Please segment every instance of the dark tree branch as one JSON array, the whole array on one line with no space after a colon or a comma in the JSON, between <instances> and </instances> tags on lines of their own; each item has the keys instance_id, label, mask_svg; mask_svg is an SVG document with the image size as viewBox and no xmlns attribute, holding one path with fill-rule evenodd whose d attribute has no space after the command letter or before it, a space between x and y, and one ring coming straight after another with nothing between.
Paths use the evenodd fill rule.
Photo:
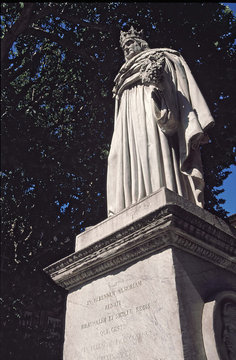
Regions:
<instances>
[{"instance_id":1,"label":"dark tree branch","mask_svg":"<svg viewBox=\"0 0 236 360\"><path fill-rule=\"evenodd\" d=\"M73 16L69 16L63 13L59 13L53 9L51 9L52 14L57 17L59 17L64 20L72 24L77 25L82 25L85 27L93 28L98 30L101 31L110 31L110 28L107 26L103 24L94 23L88 22L82 19L75 15Z\"/></svg>"},{"instance_id":2,"label":"dark tree branch","mask_svg":"<svg viewBox=\"0 0 236 360\"><path fill-rule=\"evenodd\" d=\"M29 83L24 86L20 92L16 94L15 100L18 102L23 98L25 97L28 91L34 83L35 82L29 81Z\"/></svg>"},{"instance_id":3,"label":"dark tree branch","mask_svg":"<svg viewBox=\"0 0 236 360\"><path fill-rule=\"evenodd\" d=\"M33 62L32 61L36 62L37 60L37 65L39 65L40 57L40 53L36 52L32 55L32 56L31 60L26 61L23 66L18 68L15 72L12 72L7 78L7 75L2 77L2 87L6 86L7 85L13 81L27 70L29 70L29 64Z\"/></svg>"},{"instance_id":4,"label":"dark tree branch","mask_svg":"<svg viewBox=\"0 0 236 360\"><path fill-rule=\"evenodd\" d=\"M33 27L29 29L29 34L33 35L37 37L39 36L40 37L46 38L53 42L55 42L62 46L63 48L68 49L69 49L76 54L85 58L90 61L92 60L92 61L96 62L94 58L93 57L88 55L86 51L80 47L80 48L76 46L71 42L70 41L59 38L57 35L47 32L39 28Z\"/></svg>"},{"instance_id":5,"label":"dark tree branch","mask_svg":"<svg viewBox=\"0 0 236 360\"><path fill-rule=\"evenodd\" d=\"M52 14L52 9L49 7L45 8L44 8L33 15L31 23L34 24L40 19L41 19Z\"/></svg>"},{"instance_id":6,"label":"dark tree branch","mask_svg":"<svg viewBox=\"0 0 236 360\"><path fill-rule=\"evenodd\" d=\"M31 17L35 4L36 3L25 3L25 5L21 15L19 18L7 33L1 42L1 62L3 66L7 60L9 51L12 45L19 35L24 32L32 21Z\"/></svg>"},{"instance_id":7,"label":"dark tree branch","mask_svg":"<svg viewBox=\"0 0 236 360\"><path fill-rule=\"evenodd\" d=\"M41 29L35 27L29 28L30 25L36 23L40 19L49 15L52 15L68 22L75 25L80 25L91 28L96 29L100 31L109 31L109 27L103 24L91 23L79 18L79 16L69 16L54 9L49 7L43 9L37 13L33 14L35 3L25 3L24 8L19 18L1 41L1 62L3 67L6 62L8 57L9 51L14 42L20 34L25 33L28 28L30 33L36 34L37 30L37 36L45 37L51 40L56 42L61 45L65 48L68 48L77 54L95 62L94 58L88 55L84 49L78 48L71 43L60 38L53 34L49 34Z\"/></svg>"}]
</instances>

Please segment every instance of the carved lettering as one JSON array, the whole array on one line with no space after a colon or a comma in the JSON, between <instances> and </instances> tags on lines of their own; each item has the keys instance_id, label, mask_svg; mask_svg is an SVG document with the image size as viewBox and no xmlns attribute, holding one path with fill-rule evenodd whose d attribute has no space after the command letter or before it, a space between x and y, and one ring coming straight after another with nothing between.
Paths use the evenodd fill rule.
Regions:
<instances>
[{"instance_id":1,"label":"carved lettering","mask_svg":"<svg viewBox=\"0 0 236 360\"><path fill-rule=\"evenodd\" d=\"M87 303L87 305L93 304L94 303L99 302L103 300L108 299L114 296L115 296L115 292L114 291L112 292L106 293L102 295L100 295L95 298L92 299L94 300L89 300Z\"/></svg>"},{"instance_id":2,"label":"carved lettering","mask_svg":"<svg viewBox=\"0 0 236 360\"><path fill-rule=\"evenodd\" d=\"M118 289L118 292L119 294L125 292L125 291L133 289L142 285L142 281L140 279L140 281L133 283Z\"/></svg>"},{"instance_id":3,"label":"carved lettering","mask_svg":"<svg viewBox=\"0 0 236 360\"><path fill-rule=\"evenodd\" d=\"M81 325L81 329L85 329L90 327L92 326L99 325L105 323L106 323L106 317L103 317L95 321L91 321L83 324Z\"/></svg>"},{"instance_id":4,"label":"carved lettering","mask_svg":"<svg viewBox=\"0 0 236 360\"><path fill-rule=\"evenodd\" d=\"M135 289L136 288L142 286L142 282L140 279L139 281L131 283L125 286L121 287L116 290L103 294L88 300L87 302L87 306L89 306L97 303L98 302L105 300L109 300L111 299L117 295L121 294L129 290ZM121 305L120 304L118 300L117 302L113 304L113 307ZM108 307L104 309L108 310L110 308ZM112 309L112 306L111 307Z\"/></svg>"},{"instance_id":5,"label":"carved lettering","mask_svg":"<svg viewBox=\"0 0 236 360\"><path fill-rule=\"evenodd\" d=\"M152 330L142 331L140 328L138 332L132 331L128 325L128 318L139 319L143 313L150 311L152 307L152 302L144 303L140 303L139 298L132 302L134 307L129 307L130 303L124 300L130 297L125 292L136 292L136 289L144 285L143 280L135 280L137 281L113 284L111 290L97 295L86 301L86 305L94 308L91 314L99 313L105 316L82 323L81 327L81 331L87 331L87 335L92 331L94 335L89 341L89 345L82 348L81 355L81 360L93 358L95 360L138 360L138 356L133 347L143 346L148 337L155 339L156 335ZM155 360L167 360L157 356ZM90 309L87 308L88 314ZM93 330L88 330L92 328ZM112 353L110 352L112 348Z\"/></svg>"},{"instance_id":6,"label":"carved lettering","mask_svg":"<svg viewBox=\"0 0 236 360\"><path fill-rule=\"evenodd\" d=\"M150 303L146 304L136 307L136 312L141 312L145 310L149 310L150 308L150 304L148 304Z\"/></svg>"},{"instance_id":7,"label":"carved lettering","mask_svg":"<svg viewBox=\"0 0 236 360\"><path fill-rule=\"evenodd\" d=\"M131 314L132 313L132 309L127 309L126 311L122 311L122 312L116 314L116 319L122 318L127 316Z\"/></svg>"},{"instance_id":8,"label":"carved lettering","mask_svg":"<svg viewBox=\"0 0 236 360\"><path fill-rule=\"evenodd\" d=\"M136 355L132 354L132 352L128 350L123 350L116 354L110 353L106 355L99 356L97 359L100 360L118 360L122 359L129 360L135 360L137 359Z\"/></svg>"},{"instance_id":9,"label":"carved lettering","mask_svg":"<svg viewBox=\"0 0 236 360\"><path fill-rule=\"evenodd\" d=\"M123 330L125 326L123 325L117 325L119 326L115 326L111 328L111 332L114 333L118 331L119 331Z\"/></svg>"},{"instance_id":10,"label":"carved lettering","mask_svg":"<svg viewBox=\"0 0 236 360\"><path fill-rule=\"evenodd\" d=\"M114 308L115 307L121 306L121 302L119 301L114 302L116 303L112 303L105 305L105 310L109 310Z\"/></svg>"}]
</instances>

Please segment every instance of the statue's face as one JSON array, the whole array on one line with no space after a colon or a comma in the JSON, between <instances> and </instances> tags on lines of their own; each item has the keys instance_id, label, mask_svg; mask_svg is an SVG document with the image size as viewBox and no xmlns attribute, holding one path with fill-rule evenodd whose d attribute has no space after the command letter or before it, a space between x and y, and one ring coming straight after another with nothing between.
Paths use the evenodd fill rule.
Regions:
<instances>
[{"instance_id":1,"label":"statue's face","mask_svg":"<svg viewBox=\"0 0 236 360\"><path fill-rule=\"evenodd\" d=\"M129 39L125 44L123 49L125 57L126 60L130 60L131 58L137 54L142 51L140 44L135 40L133 39Z\"/></svg>"}]
</instances>

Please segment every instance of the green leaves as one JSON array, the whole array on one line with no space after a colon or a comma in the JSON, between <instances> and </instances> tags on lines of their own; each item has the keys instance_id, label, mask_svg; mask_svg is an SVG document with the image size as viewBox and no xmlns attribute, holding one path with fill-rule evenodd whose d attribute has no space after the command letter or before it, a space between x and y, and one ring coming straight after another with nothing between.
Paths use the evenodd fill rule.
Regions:
<instances>
[{"instance_id":1,"label":"green leaves","mask_svg":"<svg viewBox=\"0 0 236 360\"><path fill-rule=\"evenodd\" d=\"M17 298L21 299L23 308L27 309L29 305L26 298L35 302L34 292L38 291L34 273L40 274L42 268L73 251L75 237L84 227L96 224L106 217L106 174L107 160L113 129L114 101L112 97L113 80L124 61L122 51L119 46L119 33L134 24L138 29L143 29L150 47L169 47L180 51L186 60L216 120L215 128L210 130L211 143L202 148L206 185L206 208L222 217L226 215L222 200L218 201L216 196L221 192L217 188L227 176L225 169L235 162L232 149L235 142L234 118L236 114L235 103L232 96L235 84L235 19L230 11L218 3L178 3L178 13L175 4L158 2L150 3L85 3L34 3L32 8L26 3L3 3L2 16L3 43L6 55L3 64L2 95L2 169L3 173L2 190L3 221L2 226L2 238L6 268L12 275L11 279L5 281L5 308L20 308L19 302L13 303ZM46 292L37 306L44 310L45 299L50 298L49 307L53 308L56 301L51 293L52 285L40 277L41 290ZM20 329L13 315L8 324L9 338L13 340L15 328ZM49 351L40 358L58 359ZM18 343L26 341L18 335ZM21 357L27 360L28 354L24 353ZM34 343L40 355L40 346ZM17 354L12 350L11 360ZM10 30L15 26L12 37Z\"/></svg>"}]
</instances>

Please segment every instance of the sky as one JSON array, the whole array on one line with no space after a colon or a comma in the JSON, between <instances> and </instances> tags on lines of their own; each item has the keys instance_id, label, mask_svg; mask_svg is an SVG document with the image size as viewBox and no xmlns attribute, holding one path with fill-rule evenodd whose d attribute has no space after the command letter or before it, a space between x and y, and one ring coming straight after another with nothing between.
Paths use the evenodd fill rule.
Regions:
<instances>
[{"instance_id":1,"label":"sky","mask_svg":"<svg viewBox=\"0 0 236 360\"><path fill-rule=\"evenodd\" d=\"M228 169L233 172L228 177L223 183L223 186L219 188L226 190L218 196L218 197L226 200L225 204L223 204L223 208L230 213L227 215L231 215L236 213L236 166L233 165ZM235 16L236 14L236 3L221 3L228 6L233 12Z\"/></svg>"},{"instance_id":2,"label":"sky","mask_svg":"<svg viewBox=\"0 0 236 360\"><path fill-rule=\"evenodd\" d=\"M227 6L229 6L229 7L233 12L235 16L236 14L236 3L221 3Z\"/></svg>"},{"instance_id":3,"label":"sky","mask_svg":"<svg viewBox=\"0 0 236 360\"><path fill-rule=\"evenodd\" d=\"M228 169L233 172L228 176L228 178L223 182L223 186L216 189L223 189L226 190L217 197L220 198L227 200L226 201L222 206L225 210L229 212L228 216L235 214L236 214L236 166L232 166Z\"/></svg>"},{"instance_id":4,"label":"sky","mask_svg":"<svg viewBox=\"0 0 236 360\"><path fill-rule=\"evenodd\" d=\"M221 206L230 213L228 215L236 214L236 166L232 166L228 169L233 172L228 176L228 178L223 182L223 186L218 189L224 189L224 192L219 195L218 198L221 198L226 200L224 204ZM233 12L236 17L236 3L221 3L226 6L230 6L229 7Z\"/></svg>"}]
</instances>

